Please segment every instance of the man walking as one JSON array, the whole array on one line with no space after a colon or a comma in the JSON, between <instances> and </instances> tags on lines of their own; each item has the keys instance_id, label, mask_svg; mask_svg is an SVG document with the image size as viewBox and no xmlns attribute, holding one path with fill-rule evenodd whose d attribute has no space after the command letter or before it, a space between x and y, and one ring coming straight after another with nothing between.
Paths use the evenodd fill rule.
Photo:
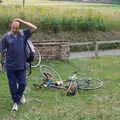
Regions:
<instances>
[{"instance_id":1,"label":"man walking","mask_svg":"<svg viewBox=\"0 0 120 120\"><path fill-rule=\"evenodd\" d=\"M34 32L37 28L36 26L29 22L23 20L19 18L17 18L13 20L10 26L11 28L10 32L5 33L3 36L1 41L0 42L0 52L4 52L2 51L6 50L6 72L7 74L10 91L13 102L13 105L12 110L17 111L18 109L18 105L22 103L23 105L26 101L26 100L23 94L26 86L26 61L25 46L27 39L31 36L32 32ZM23 24L27 26L28 28L20 30L20 25Z\"/></svg>"}]
</instances>

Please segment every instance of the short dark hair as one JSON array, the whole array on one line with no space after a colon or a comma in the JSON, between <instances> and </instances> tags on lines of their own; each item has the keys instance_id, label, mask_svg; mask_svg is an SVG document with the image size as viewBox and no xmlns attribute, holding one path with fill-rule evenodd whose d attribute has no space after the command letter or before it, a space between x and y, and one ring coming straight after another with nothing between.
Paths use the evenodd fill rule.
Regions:
<instances>
[{"instance_id":1,"label":"short dark hair","mask_svg":"<svg viewBox=\"0 0 120 120\"><path fill-rule=\"evenodd\" d=\"M11 27L12 23L15 22L12 20L9 22L9 27ZM18 22L18 21L17 21ZM19 22L20 23L20 22ZM21 25L21 24L20 25Z\"/></svg>"}]
</instances>

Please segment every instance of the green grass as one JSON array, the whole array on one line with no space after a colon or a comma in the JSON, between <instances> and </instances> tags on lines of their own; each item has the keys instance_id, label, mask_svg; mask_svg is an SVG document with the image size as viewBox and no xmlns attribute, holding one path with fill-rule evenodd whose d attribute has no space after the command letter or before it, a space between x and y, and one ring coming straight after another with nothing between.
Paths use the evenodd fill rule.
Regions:
<instances>
[{"instance_id":1,"label":"green grass","mask_svg":"<svg viewBox=\"0 0 120 120\"><path fill-rule=\"evenodd\" d=\"M12 104L11 103L8 86L7 84L7 80L3 74L1 72L0 89L0 120L55 120L119 120L120 118L120 99L119 95L120 87L120 76L119 72L120 66L120 57L118 56L108 56L104 57L100 57L99 59L89 58L71 60L64 62L66 61L43 61L42 64L46 64L51 66L57 70L59 72L63 79L67 79L67 77L71 75L73 71L78 71L82 74L83 73L87 75L85 76L90 76L103 79L104 83L104 87L100 89L92 91L79 90L76 96L70 97L66 96L66 92L65 91L46 88L39 90L34 89L32 86L33 83L38 83L42 80L39 80L40 77L39 68L33 71L32 75L29 77L28 84L28 89L26 93L27 100L28 100L27 104L23 105L21 105L19 111L15 113L16 112L10 112L10 109Z\"/></svg>"},{"instance_id":2,"label":"green grass","mask_svg":"<svg viewBox=\"0 0 120 120\"><path fill-rule=\"evenodd\" d=\"M25 8L24 9L21 5L23 0L7 0L9 1L3 0L3 2L0 6L0 24L1 28L0 33L2 34L6 31L8 26L7 25L9 21L10 20L16 17L21 17L19 18L25 19L32 22L38 26L42 32L46 32L47 33L51 32L56 34L65 29L68 31L73 31L77 32L84 31L84 29L89 31L93 30L108 31L116 30L120 30L120 21L119 23L120 15L119 17L120 11L120 5L108 4L83 3L79 2L58 1L54 1L44 0L46 1L40 0L26 0ZM68 26L70 26L70 30L69 28ZM62 20L65 19L65 21Z\"/></svg>"},{"instance_id":3,"label":"green grass","mask_svg":"<svg viewBox=\"0 0 120 120\"><path fill-rule=\"evenodd\" d=\"M3 2L0 6L0 24L1 28L0 33L2 34L6 31L8 26L7 25L9 21L10 20L16 17L19 17L26 20L30 21L38 26L41 31L47 33L51 32L56 34L65 29L68 31L73 31L77 32L84 31L84 28L88 30L88 31L95 30L105 31L120 30L120 21L119 23L120 15L119 17L120 11L120 5L104 4L96 4L92 3L90 4L86 3L74 2L54 1L50 1L46 0L47 1L31 0L26 0L26 5L24 9L22 6L22 0L18 1L19 0L9 0L7 1L3 0ZM70 30L69 28L68 26L70 26ZM65 21L62 20L65 19Z\"/></svg>"},{"instance_id":4,"label":"green grass","mask_svg":"<svg viewBox=\"0 0 120 120\"><path fill-rule=\"evenodd\" d=\"M30 5L34 6L32 5L43 6L55 6L59 7L72 8L99 8L112 9L110 8L115 9L120 9L120 5L118 4L108 4L94 3L85 3L79 2L65 1L59 1L55 0L57 1L43 0L25 0L25 5ZM15 4L20 5L24 4L23 3L23 0L18 0L20 1L16 0L9 0L5 1L7 0L1 0L4 2L1 4L7 5L11 5L9 4L17 5Z\"/></svg>"}]
</instances>

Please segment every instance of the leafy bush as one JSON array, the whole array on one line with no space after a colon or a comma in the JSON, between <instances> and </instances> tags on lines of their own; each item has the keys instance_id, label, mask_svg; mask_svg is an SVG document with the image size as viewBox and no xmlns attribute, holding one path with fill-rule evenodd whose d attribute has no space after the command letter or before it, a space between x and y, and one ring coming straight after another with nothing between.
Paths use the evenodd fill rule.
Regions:
<instances>
[{"instance_id":1,"label":"leafy bush","mask_svg":"<svg viewBox=\"0 0 120 120\"><path fill-rule=\"evenodd\" d=\"M119 4L120 4L120 0L112 0L112 3Z\"/></svg>"},{"instance_id":2,"label":"leafy bush","mask_svg":"<svg viewBox=\"0 0 120 120\"><path fill-rule=\"evenodd\" d=\"M107 27L102 20L100 21L96 20L92 18L81 18L83 17L75 18L64 18L66 17L62 18L46 17L42 17L40 20L40 27L41 31L46 32L51 32L58 33L60 31L77 31L75 32L83 31L87 31L91 30L89 31L93 30L91 31L97 30L104 31L108 28Z\"/></svg>"},{"instance_id":3,"label":"leafy bush","mask_svg":"<svg viewBox=\"0 0 120 120\"><path fill-rule=\"evenodd\" d=\"M112 17L110 22L110 16L108 21L108 17L99 12L92 9L86 9L83 11L82 11L75 9L60 9L60 12L58 13L55 11L59 11L59 8L40 7L25 7L24 9L19 6L12 6L9 8L6 7L8 6L0 6L0 24L1 30L0 28L0 33L4 33L8 28L8 26L7 25L10 20L16 17L20 17L21 18L32 22L38 26L39 30L43 32L50 33L52 32L56 34L57 33L61 31L72 31L76 32L85 31L95 31L97 30L102 31L106 31L107 29L116 28L116 23L118 28L119 26L119 21L116 21L115 17L114 15L114 20ZM119 14L119 12L115 13L118 14Z\"/></svg>"}]
</instances>

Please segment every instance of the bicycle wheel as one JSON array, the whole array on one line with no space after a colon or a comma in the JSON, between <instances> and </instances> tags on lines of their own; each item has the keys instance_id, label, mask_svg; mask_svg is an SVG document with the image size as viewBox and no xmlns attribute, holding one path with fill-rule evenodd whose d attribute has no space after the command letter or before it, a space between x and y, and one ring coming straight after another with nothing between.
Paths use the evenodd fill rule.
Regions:
<instances>
[{"instance_id":1,"label":"bicycle wheel","mask_svg":"<svg viewBox=\"0 0 120 120\"><path fill-rule=\"evenodd\" d=\"M2 72L6 72L6 64L5 66L6 62L6 48L1 54L0 60L1 64L1 70Z\"/></svg>"},{"instance_id":2,"label":"bicycle wheel","mask_svg":"<svg viewBox=\"0 0 120 120\"><path fill-rule=\"evenodd\" d=\"M35 56L34 60L31 64L31 67L35 68L39 66L41 61L41 56L39 51L35 46Z\"/></svg>"},{"instance_id":3,"label":"bicycle wheel","mask_svg":"<svg viewBox=\"0 0 120 120\"><path fill-rule=\"evenodd\" d=\"M43 77L45 77L45 74L48 73L52 75L52 81L58 81L62 80L60 74L56 71L55 70L55 69L50 66L45 65L41 65L40 68L40 72Z\"/></svg>"},{"instance_id":4,"label":"bicycle wheel","mask_svg":"<svg viewBox=\"0 0 120 120\"><path fill-rule=\"evenodd\" d=\"M89 77L86 77L82 78L78 78L76 79L77 87L77 88L81 89L92 90L100 88L103 86L103 81L99 79Z\"/></svg>"},{"instance_id":5,"label":"bicycle wheel","mask_svg":"<svg viewBox=\"0 0 120 120\"><path fill-rule=\"evenodd\" d=\"M30 67L29 63L26 63L26 74L28 77L31 73L30 72Z\"/></svg>"}]
</instances>

